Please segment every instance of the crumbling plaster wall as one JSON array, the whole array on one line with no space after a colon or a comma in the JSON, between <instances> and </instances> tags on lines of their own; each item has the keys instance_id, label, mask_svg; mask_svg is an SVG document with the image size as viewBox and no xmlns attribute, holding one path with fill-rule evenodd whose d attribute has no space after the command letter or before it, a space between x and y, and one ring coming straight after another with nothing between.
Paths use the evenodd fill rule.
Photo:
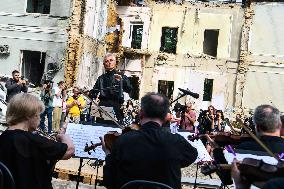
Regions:
<instances>
[{"instance_id":1,"label":"crumbling plaster wall","mask_svg":"<svg viewBox=\"0 0 284 189\"><path fill-rule=\"evenodd\" d=\"M50 15L34 14L26 13L26 1L8 0L3 0L0 9L0 45L9 45L10 55L0 56L0 66L1 74L6 74L11 75L11 72L15 69L21 70L21 51L24 50L46 52L45 71L48 63L57 63L61 69L59 71L55 76L54 81L63 80L63 67L67 38L67 34L66 30L68 26L68 19L70 8L70 1L64 1L66 4L62 7L57 7L57 9L64 9L61 15L57 14L55 7L60 6L52 1L51 6L51 11Z\"/></svg>"},{"instance_id":2,"label":"crumbling plaster wall","mask_svg":"<svg viewBox=\"0 0 284 189\"><path fill-rule=\"evenodd\" d=\"M284 3L258 3L254 4L254 14L252 22L248 45L249 51L247 58L248 64L249 64L246 77L242 102L244 109L252 109L261 104L270 104L274 105L284 113L284 104L283 100L284 92L284 38L283 34L284 16L283 12L284 10Z\"/></svg>"},{"instance_id":3,"label":"crumbling plaster wall","mask_svg":"<svg viewBox=\"0 0 284 189\"><path fill-rule=\"evenodd\" d=\"M222 8L222 6L218 7L211 6L205 7L201 2L200 4L196 3L195 5L183 4L184 5L166 4L154 4L152 8L153 15L151 25L149 51L159 52L161 43L162 27L178 27L178 35L177 54L184 54L189 53L195 55L199 55L203 53L204 29L219 29L217 58L224 58L228 59L233 58L236 60L238 59L238 48L235 48L235 44L232 46L231 41L239 44L240 30L238 26L242 19L241 15L242 11L241 7L236 4L234 8L226 7ZM232 58L231 55L232 47L234 52ZM169 17L169 12L173 15ZM232 39L234 35L234 42Z\"/></svg>"},{"instance_id":4,"label":"crumbling plaster wall","mask_svg":"<svg viewBox=\"0 0 284 189\"><path fill-rule=\"evenodd\" d=\"M122 19L123 25L123 29L122 46L125 47L131 47L131 39L132 41L131 34L131 23L139 23L143 24L143 33L142 38L141 49L147 49L148 47L148 42L149 30L151 15L151 9L148 7L138 7L122 6L118 6L117 9L118 16Z\"/></svg>"},{"instance_id":5,"label":"crumbling plaster wall","mask_svg":"<svg viewBox=\"0 0 284 189\"><path fill-rule=\"evenodd\" d=\"M84 19L84 32L82 36L82 53L80 56L80 62L78 68L78 73L77 78L76 85L81 86L85 86L92 87L94 84L97 78L102 72L102 60L105 53L106 46L104 40L104 36L106 35L107 25L106 27L107 19L107 0L87 0L86 5Z\"/></svg>"},{"instance_id":6,"label":"crumbling plaster wall","mask_svg":"<svg viewBox=\"0 0 284 189\"><path fill-rule=\"evenodd\" d=\"M27 0L1 0L1 3L0 12L12 13L25 14L29 14L40 15L42 14L36 13L26 13L27 4ZM51 0L50 10L50 14L49 15L61 17L69 17L71 14L71 8L72 0L59 0L61 1L55 0Z\"/></svg>"},{"instance_id":7,"label":"crumbling plaster wall","mask_svg":"<svg viewBox=\"0 0 284 189\"><path fill-rule=\"evenodd\" d=\"M178 88L188 89L201 95L198 100L194 100L196 104L198 108L205 108L211 103L202 101L204 86L204 82L205 78L212 79L214 80L213 89L212 100L211 102L219 108L224 110L225 108L233 105L234 96L232 92L235 88L236 70L236 66L237 66L235 62L229 62L225 60L210 59L206 59L191 57L186 57L182 55L179 55L170 57L164 62L160 64L153 56L147 59L146 64L143 71L143 76L141 86L141 96L148 92L153 91L157 92L158 88L158 81L161 80L174 81L174 99L178 96L180 92ZM155 62L158 63L154 66L148 66L147 62ZM185 63L180 65L174 64L177 62ZM179 102L183 102L186 100L185 98ZM186 99L194 99L189 97Z\"/></svg>"},{"instance_id":8,"label":"crumbling plaster wall","mask_svg":"<svg viewBox=\"0 0 284 189\"><path fill-rule=\"evenodd\" d=\"M152 13L153 15L150 29L149 48L150 56L146 58L141 86L141 96L150 91L157 91L158 87L158 80L164 80L175 81L174 88L174 99L179 93L178 88L186 88L200 94L199 100L194 100L199 108L205 108L210 102L202 102L204 82L204 78L214 79L213 94L211 103L216 105L219 104L218 108L223 109L233 106L237 63L238 59L241 30L240 24L243 20L243 11L239 5L232 5L206 6L200 2L192 5L188 4L181 5L167 4L156 4L152 5ZM178 27L178 33L177 54L159 53L161 36L161 31L163 26L174 27ZM203 55L204 29L219 29L218 50L216 59L208 56Z\"/></svg>"}]
</instances>

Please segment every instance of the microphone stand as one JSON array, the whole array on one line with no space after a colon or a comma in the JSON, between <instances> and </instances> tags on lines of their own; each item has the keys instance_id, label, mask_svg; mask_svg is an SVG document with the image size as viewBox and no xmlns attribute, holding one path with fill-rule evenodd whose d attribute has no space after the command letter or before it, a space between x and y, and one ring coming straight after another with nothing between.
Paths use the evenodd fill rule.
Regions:
<instances>
[{"instance_id":1,"label":"microphone stand","mask_svg":"<svg viewBox=\"0 0 284 189\"><path fill-rule=\"evenodd\" d=\"M184 93L181 95L171 102L170 101L170 105L177 101L178 100L183 97L187 95Z\"/></svg>"}]
</instances>

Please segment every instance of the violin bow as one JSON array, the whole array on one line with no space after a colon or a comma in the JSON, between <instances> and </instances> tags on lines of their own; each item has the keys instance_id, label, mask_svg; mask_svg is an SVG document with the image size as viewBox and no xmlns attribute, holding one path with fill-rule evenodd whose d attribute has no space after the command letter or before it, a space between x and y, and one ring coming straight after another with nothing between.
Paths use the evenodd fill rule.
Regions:
<instances>
[{"instance_id":1,"label":"violin bow","mask_svg":"<svg viewBox=\"0 0 284 189\"><path fill-rule=\"evenodd\" d=\"M119 128L123 129L125 127L121 125L114 119L116 118L114 118L106 111L97 104L99 103L94 102L96 101L92 99L88 96L83 93L83 91L79 89L79 90L83 96L84 96L92 102L93 102L93 103L98 109L112 120Z\"/></svg>"},{"instance_id":2,"label":"violin bow","mask_svg":"<svg viewBox=\"0 0 284 189\"><path fill-rule=\"evenodd\" d=\"M241 135L239 133L235 131L230 122L228 118L225 118L224 120L231 129L234 136L235 135Z\"/></svg>"},{"instance_id":3,"label":"violin bow","mask_svg":"<svg viewBox=\"0 0 284 189\"><path fill-rule=\"evenodd\" d=\"M278 161L279 161L279 157L277 155L273 154L273 153L260 139L253 133L252 132L248 127L241 122L240 123L242 124L240 124L242 128L244 128L247 133L263 148L269 155L273 157Z\"/></svg>"}]
</instances>

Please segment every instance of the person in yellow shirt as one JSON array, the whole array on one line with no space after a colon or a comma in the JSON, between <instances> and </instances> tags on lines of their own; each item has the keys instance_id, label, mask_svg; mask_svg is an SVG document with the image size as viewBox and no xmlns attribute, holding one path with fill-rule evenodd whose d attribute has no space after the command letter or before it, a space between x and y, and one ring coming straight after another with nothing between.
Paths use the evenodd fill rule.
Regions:
<instances>
[{"instance_id":1,"label":"person in yellow shirt","mask_svg":"<svg viewBox=\"0 0 284 189\"><path fill-rule=\"evenodd\" d=\"M80 92L78 88L76 87L74 87L73 90L73 96L69 97L66 103L66 105L68 113L68 118L69 122L77 123L77 125L80 121L80 115L86 103L86 102L83 97L83 96L80 95Z\"/></svg>"}]
</instances>

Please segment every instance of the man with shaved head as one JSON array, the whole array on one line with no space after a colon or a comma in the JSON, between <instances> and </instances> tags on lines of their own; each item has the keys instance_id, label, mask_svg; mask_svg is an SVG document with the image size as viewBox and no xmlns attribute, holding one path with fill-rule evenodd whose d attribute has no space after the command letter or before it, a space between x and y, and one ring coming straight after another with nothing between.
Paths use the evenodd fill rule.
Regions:
<instances>
[{"instance_id":1,"label":"man with shaved head","mask_svg":"<svg viewBox=\"0 0 284 189\"><path fill-rule=\"evenodd\" d=\"M114 143L111 149L106 149L104 141L101 137L103 146L106 156L104 170L104 184L107 188L118 189L127 182L134 180L145 180L159 182L166 184L176 189L181 189L181 168L188 166L196 160L197 156L197 151L188 141L178 134L173 134L162 128L162 124L165 122L169 106L169 100L164 95L156 93L147 93L141 100L141 105L140 120L141 126L140 130L131 131L120 136Z\"/></svg>"}]
</instances>

